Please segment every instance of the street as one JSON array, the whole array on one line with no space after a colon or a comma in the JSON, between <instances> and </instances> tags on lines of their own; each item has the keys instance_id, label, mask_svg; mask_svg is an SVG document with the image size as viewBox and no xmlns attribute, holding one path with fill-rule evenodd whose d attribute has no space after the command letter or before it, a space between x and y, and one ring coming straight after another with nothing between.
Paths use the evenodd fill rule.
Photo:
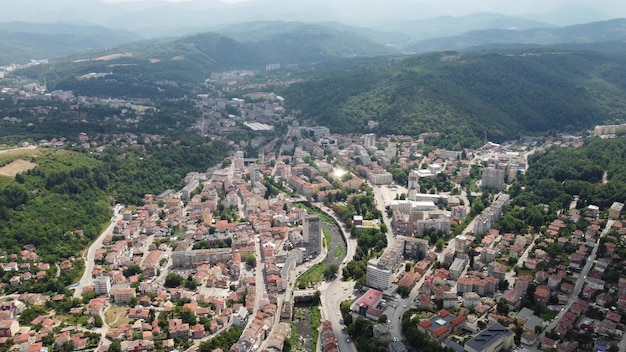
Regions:
<instances>
[{"instance_id":1,"label":"street","mask_svg":"<svg viewBox=\"0 0 626 352\"><path fill-rule=\"evenodd\" d=\"M102 244L105 237L111 234L118 221L122 216L121 214L124 207L118 204L113 207L113 215L109 225L91 245L88 250L86 258L84 258L85 262L85 270L74 291L74 298L80 298L82 295L83 288L93 284L92 272L93 270L96 250L102 247Z\"/></svg>"}]
</instances>

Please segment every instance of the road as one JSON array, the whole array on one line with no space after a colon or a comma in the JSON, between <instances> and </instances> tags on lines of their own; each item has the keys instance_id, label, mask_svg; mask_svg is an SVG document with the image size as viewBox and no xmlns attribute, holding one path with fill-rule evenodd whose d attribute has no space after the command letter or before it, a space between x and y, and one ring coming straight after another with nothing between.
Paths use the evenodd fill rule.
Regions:
<instances>
[{"instance_id":1,"label":"road","mask_svg":"<svg viewBox=\"0 0 626 352\"><path fill-rule=\"evenodd\" d=\"M14 151L19 150L30 150L35 149L38 147L35 145L31 145L27 147L10 148L12 149L10 149L0 150L0 154Z\"/></svg>"},{"instance_id":2,"label":"road","mask_svg":"<svg viewBox=\"0 0 626 352\"><path fill-rule=\"evenodd\" d=\"M104 238L112 233L115 226L119 219L121 219L123 206L118 204L113 209L113 216L109 225L91 245L88 250L86 258L84 258L85 262L85 270L74 291L74 298L80 298L82 295L83 288L93 284L92 272L94 267L95 254L97 249L101 248Z\"/></svg>"},{"instance_id":3,"label":"road","mask_svg":"<svg viewBox=\"0 0 626 352\"><path fill-rule=\"evenodd\" d=\"M340 305L342 301L354 299L354 281L342 281L342 268L353 258L356 251L357 242L355 238L351 238L349 230L333 210L320 204L315 204L320 209L335 220L339 226L340 231L346 242L347 252L346 256L339 269L337 276L334 280L323 282L319 289L321 293L320 299L321 301L321 312L322 320L328 320L332 323L333 331L337 339L339 351L346 352L357 352L356 348L353 342L347 342L348 335L342 328L341 320Z\"/></svg>"},{"instance_id":4,"label":"road","mask_svg":"<svg viewBox=\"0 0 626 352\"><path fill-rule=\"evenodd\" d=\"M614 220L608 220L606 225L601 234L598 238L594 247L590 255L586 260L586 263L577 280L573 291L568 301L565 306L543 331L537 340L537 344L541 342L545 336L545 333L553 330L564 315L571 307L576 302L586 280L587 275L593 265L599 246L601 238L607 234L614 224ZM624 351L622 348L620 351Z\"/></svg>"}]
</instances>

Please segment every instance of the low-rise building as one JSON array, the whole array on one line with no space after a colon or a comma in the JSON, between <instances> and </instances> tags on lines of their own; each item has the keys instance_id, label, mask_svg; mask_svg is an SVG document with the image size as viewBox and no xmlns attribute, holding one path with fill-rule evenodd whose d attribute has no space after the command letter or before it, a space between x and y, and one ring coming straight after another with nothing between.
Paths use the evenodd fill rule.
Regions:
<instances>
[{"instance_id":1,"label":"low-rise building","mask_svg":"<svg viewBox=\"0 0 626 352\"><path fill-rule=\"evenodd\" d=\"M488 327L473 338L464 344L465 351L472 352L498 352L504 350L510 350L514 343L514 338L515 334L509 329L503 326L499 323L496 323Z\"/></svg>"}]
</instances>

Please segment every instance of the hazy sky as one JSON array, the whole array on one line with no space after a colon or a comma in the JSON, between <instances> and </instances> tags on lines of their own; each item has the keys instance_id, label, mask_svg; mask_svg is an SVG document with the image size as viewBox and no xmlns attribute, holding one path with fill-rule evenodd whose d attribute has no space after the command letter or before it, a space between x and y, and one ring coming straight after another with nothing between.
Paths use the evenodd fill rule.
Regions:
<instances>
[{"instance_id":1,"label":"hazy sky","mask_svg":"<svg viewBox=\"0 0 626 352\"><path fill-rule=\"evenodd\" d=\"M413 8L418 6L423 8L425 13L433 13L459 15L477 12L495 12L512 15L540 14L560 9L565 7L584 6L611 17L619 17L626 16L626 1L614 0L336 0L332 1L322 0L291 0L295 3L326 3L344 9L352 6L356 9L362 9L384 7L390 8L406 6ZM184 2L188 1L199 3L212 0L100 0L104 2L114 3L138 1L151 2ZM229 3L262 1L260 0L220 0Z\"/></svg>"},{"instance_id":2,"label":"hazy sky","mask_svg":"<svg viewBox=\"0 0 626 352\"><path fill-rule=\"evenodd\" d=\"M543 24L564 25L591 22L626 16L626 1L622 0L1 0L5 6L0 13L0 21L49 22L62 22L86 24L97 24L112 28L127 29L146 36L161 35L179 35L184 32L192 32L221 25L252 21L273 20L315 22L334 21L380 29L402 22L448 15L461 16L479 12L497 13L539 21Z\"/></svg>"}]
</instances>

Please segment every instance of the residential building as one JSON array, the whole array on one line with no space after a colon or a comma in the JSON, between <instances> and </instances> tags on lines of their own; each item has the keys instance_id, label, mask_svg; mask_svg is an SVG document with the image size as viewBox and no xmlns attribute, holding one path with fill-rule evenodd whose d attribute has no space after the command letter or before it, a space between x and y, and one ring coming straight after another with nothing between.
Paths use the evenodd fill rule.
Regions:
<instances>
[{"instance_id":1,"label":"residential building","mask_svg":"<svg viewBox=\"0 0 626 352\"><path fill-rule=\"evenodd\" d=\"M422 320L418 325L418 330L428 335L432 340L440 341L447 337L450 333L463 327L467 318L464 316L455 316L443 308L429 319Z\"/></svg>"},{"instance_id":2,"label":"residential building","mask_svg":"<svg viewBox=\"0 0 626 352\"><path fill-rule=\"evenodd\" d=\"M617 220L620 218L621 214L624 204L619 202L614 202L611 206L609 212L609 218L613 220Z\"/></svg>"},{"instance_id":3,"label":"residential building","mask_svg":"<svg viewBox=\"0 0 626 352\"><path fill-rule=\"evenodd\" d=\"M4 321L0 321L0 337L6 337L10 338L14 336L17 332L19 332L20 327L18 321L16 320L2 320Z\"/></svg>"},{"instance_id":4,"label":"residential building","mask_svg":"<svg viewBox=\"0 0 626 352\"><path fill-rule=\"evenodd\" d=\"M397 236L396 239L404 241L404 246L403 255L408 258L411 258L419 260L423 259L428 251L429 247L428 241L421 239L410 237Z\"/></svg>"},{"instance_id":5,"label":"residential building","mask_svg":"<svg viewBox=\"0 0 626 352\"><path fill-rule=\"evenodd\" d=\"M95 291L97 295L108 295L111 290L111 278L108 276L100 276L95 279L94 280Z\"/></svg>"},{"instance_id":6,"label":"residential building","mask_svg":"<svg viewBox=\"0 0 626 352\"><path fill-rule=\"evenodd\" d=\"M465 268L467 263L465 259L459 258L455 258L449 270L449 278L452 280L457 280Z\"/></svg>"},{"instance_id":7,"label":"residential building","mask_svg":"<svg viewBox=\"0 0 626 352\"><path fill-rule=\"evenodd\" d=\"M367 149L375 149L376 147L376 136L374 133L364 134L364 147Z\"/></svg>"},{"instance_id":8,"label":"residential building","mask_svg":"<svg viewBox=\"0 0 626 352\"><path fill-rule=\"evenodd\" d=\"M112 290L110 295L114 298L114 302L117 304L126 304L130 302L131 298L135 297L135 288L129 288L117 288Z\"/></svg>"},{"instance_id":9,"label":"residential building","mask_svg":"<svg viewBox=\"0 0 626 352\"><path fill-rule=\"evenodd\" d=\"M494 167L483 168L482 178L482 182L481 187L484 188L491 188L500 191L504 188L504 170L494 168Z\"/></svg>"},{"instance_id":10,"label":"residential building","mask_svg":"<svg viewBox=\"0 0 626 352\"><path fill-rule=\"evenodd\" d=\"M198 265L204 262L215 264L218 262L227 262L230 260L232 253L230 248L217 248L207 249L191 250L190 246L180 245L172 253L172 261L174 267L190 267Z\"/></svg>"}]
</instances>

